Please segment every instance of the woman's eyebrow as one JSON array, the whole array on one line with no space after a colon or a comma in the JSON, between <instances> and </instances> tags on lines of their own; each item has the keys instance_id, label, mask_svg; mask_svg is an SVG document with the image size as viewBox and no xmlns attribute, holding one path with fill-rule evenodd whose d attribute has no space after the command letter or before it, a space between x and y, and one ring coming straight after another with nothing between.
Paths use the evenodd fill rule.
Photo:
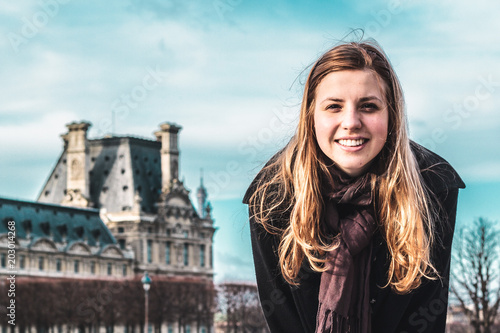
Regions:
<instances>
[{"instance_id":1,"label":"woman's eyebrow","mask_svg":"<svg viewBox=\"0 0 500 333\"><path fill-rule=\"evenodd\" d=\"M344 102L344 100L339 98L330 97L326 97L328 98L325 98L322 102L328 101L339 102Z\"/></svg>"},{"instance_id":2,"label":"woman's eyebrow","mask_svg":"<svg viewBox=\"0 0 500 333\"><path fill-rule=\"evenodd\" d=\"M382 100L376 96L366 96L368 97L363 97L358 101L363 102L364 102L375 99L381 102L382 102Z\"/></svg>"},{"instance_id":3,"label":"woman's eyebrow","mask_svg":"<svg viewBox=\"0 0 500 333\"><path fill-rule=\"evenodd\" d=\"M372 95L370 96L368 96L360 98L359 102L364 102L369 101L374 99L380 101L378 102L382 102L382 101L379 97ZM331 97L327 97L320 103L323 103L327 101L340 102L344 102L344 100L340 98Z\"/></svg>"}]
</instances>

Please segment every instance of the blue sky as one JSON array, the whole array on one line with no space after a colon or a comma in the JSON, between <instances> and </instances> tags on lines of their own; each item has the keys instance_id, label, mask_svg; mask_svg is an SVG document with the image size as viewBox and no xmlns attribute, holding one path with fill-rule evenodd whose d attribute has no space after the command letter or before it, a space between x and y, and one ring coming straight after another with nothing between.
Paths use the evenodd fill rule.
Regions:
<instances>
[{"instance_id":1,"label":"blue sky","mask_svg":"<svg viewBox=\"0 0 500 333\"><path fill-rule=\"evenodd\" d=\"M98 137L111 133L151 138L160 123L168 121L180 124L181 175L193 193L199 185L199 170L203 167L217 228L215 254L216 280L254 280L246 210L240 201L251 179L271 154L284 145L294 132L305 69L323 52L345 37L353 28L365 28L365 36L375 38L388 54L402 82L406 98L411 137L446 158L458 171L468 186L460 195L458 221L461 226L480 216L500 221L500 118L498 114L500 102L500 21L492 14L500 11L500 3L493 1L384 1L283 1L216 0L212 1L142 0L79 1L75 0L24 0L2 4L0 11L0 142L0 196L34 200L62 150L61 134L66 131L65 124L85 119L93 123L89 137ZM144 79L154 77L145 90ZM113 111L116 125L110 125Z\"/></svg>"}]
</instances>

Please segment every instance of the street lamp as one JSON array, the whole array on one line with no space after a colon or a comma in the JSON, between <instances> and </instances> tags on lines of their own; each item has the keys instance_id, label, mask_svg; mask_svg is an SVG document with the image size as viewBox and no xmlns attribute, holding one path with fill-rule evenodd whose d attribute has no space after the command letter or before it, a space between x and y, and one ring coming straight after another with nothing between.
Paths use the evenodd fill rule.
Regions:
<instances>
[{"instance_id":1,"label":"street lamp","mask_svg":"<svg viewBox=\"0 0 500 333\"><path fill-rule=\"evenodd\" d=\"M145 293L145 326L144 333L149 333L148 326L148 292L150 288L152 281L148 274L148 272L145 272L141 280Z\"/></svg>"}]
</instances>

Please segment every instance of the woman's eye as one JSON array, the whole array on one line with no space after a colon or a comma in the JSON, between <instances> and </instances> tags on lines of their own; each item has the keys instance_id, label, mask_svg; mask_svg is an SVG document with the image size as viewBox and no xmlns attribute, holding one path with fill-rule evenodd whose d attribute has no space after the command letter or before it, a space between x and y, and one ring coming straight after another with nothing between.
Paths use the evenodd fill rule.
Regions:
<instances>
[{"instance_id":1,"label":"woman's eye","mask_svg":"<svg viewBox=\"0 0 500 333\"><path fill-rule=\"evenodd\" d=\"M332 105L328 105L326 108L327 110L338 111L342 108L341 107L339 104L330 104Z\"/></svg>"},{"instance_id":2,"label":"woman's eye","mask_svg":"<svg viewBox=\"0 0 500 333\"><path fill-rule=\"evenodd\" d=\"M362 110L371 111L375 111L379 109L377 105L374 103L365 103L363 104L362 104L361 108Z\"/></svg>"}]
</instances>

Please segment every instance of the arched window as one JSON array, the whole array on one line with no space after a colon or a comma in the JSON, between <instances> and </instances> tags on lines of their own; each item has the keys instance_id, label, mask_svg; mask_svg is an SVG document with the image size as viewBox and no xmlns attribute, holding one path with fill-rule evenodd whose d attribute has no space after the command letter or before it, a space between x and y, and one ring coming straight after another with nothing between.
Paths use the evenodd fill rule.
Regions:
<instances>
[{"instance_id":1,"label":"arched window","mask_svg":"<svg viewBox=\"0 0 500 333\"><path fill-rule=\"evenodd\" d=\"M148 263L152 263L152 240L147 240L147 261Z\"/></svg>"},{"instance_id":2,"label":"arched window","mask_svg":"<svg viewBox=\"0 0 500 333\"><path fill-rule=\"evenodd\" d=\"M203 267L205 266L205 246L206 245L202 244L200 246L200 266Z\"/></svg>"},{"instance_id":3,"label":"arched window","mask_svg":"<svg viewBox=\"0 0 500 333\"><path fill-rule=\"evenodd\" d=\"M38 266L39 270L44 270L44 259L43 257L39 257L38 260Z\"/></svg>"}]
</instances>

